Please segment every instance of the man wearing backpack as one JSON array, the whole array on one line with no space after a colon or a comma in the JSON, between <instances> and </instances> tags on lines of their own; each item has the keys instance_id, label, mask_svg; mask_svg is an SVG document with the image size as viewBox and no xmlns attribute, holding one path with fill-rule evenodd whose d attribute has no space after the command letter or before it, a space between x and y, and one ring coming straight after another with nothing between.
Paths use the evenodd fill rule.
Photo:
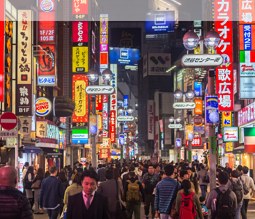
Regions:
<instances>
[{"instance_id":1,"label":"man wearing backpack","mask_svg":"<svg viewBox=\"0 0 255 219\"><path fill-rule=\"evenodd\" d=\"M248 177L248 172L249 170L247 166L244 166L242 169L243 174L240 178L242 181L244 185L244 187L248 188L249 192L248 193L244 195L243 203L241 209L241 211L242 219L247 219L247 210L249 201L252 197L252 192L255 192L255 188L253 179L249 176Z\"/></svg>"},{"instance_id":2,"label":"man wearing backpack","mask_svg":"<svg viewBox=\"0 0 255 219\"><path fill-rule=\"evenodd\" d=\"M231 173L230 186L229 188L235 193L237 200L237 206L235 214L235 219L240 219L241 209L243 202L244 193L243 190L243 184L240 178L239 179L239 174L237 170L233 170Z\"/></svg>"},{"instance_id":3,"label":"man wearing backpack","mask_svg":"<svg viewBox=\"0 0 255 219\"><path fill-rule=\"evenodd\" d=\"M220 186L218 188L211 190L211 191L208 196L206 201L206 205L208 209L211 209L211 219L234 219L237 206L237 199L235 193L229 189L227 184L228 184L229 177L227 172L223 171L222 171L218 173L218 178Z\"/></svg>"},{"instance_id":4,"label":"man wearing backpack","mask_svg":"<svg viewBox=\"0 0 255 219\"><path fill-rule=\"evenodd\" d=\"M135 219L140 219L140 212L141 204L142 200L144 203L144 195L143 188L141 182L138 181L137 176L136 176L134 171L130 171L129 174L129 178L126 182L124 186L124 190L126 202L126 208L128 215L128 219L132 219L132 216L134 212Z\"/></svg>"}]
</instances>

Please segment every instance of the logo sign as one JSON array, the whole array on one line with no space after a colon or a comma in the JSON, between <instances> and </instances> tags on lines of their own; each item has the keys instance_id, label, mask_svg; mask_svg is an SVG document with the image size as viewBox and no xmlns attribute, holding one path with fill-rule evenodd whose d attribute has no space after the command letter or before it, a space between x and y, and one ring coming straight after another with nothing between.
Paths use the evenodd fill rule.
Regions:
<instances>
[{"instance_id":1,"label":"logo sign","mask_svg":"<svg viewBox=\"0 0 255 219\"><path fill-rule=\"evenodd\" d=\"M176 145L174 145L178 148L180 148L182 145L182 139L180 138L176 138Z\"/></svg>"},{"instance_id":2,"label":"logo sign","mask_svg":"<svg viewBox=\"0 0 255 219\"><path fill-rule=\"evenodd\" d=\"M173 108L176 109L194 109L196 106L197 105L193 102L177 102L173 104Z\"/></svg>"},{"instance_id":3,"label":"logo sign","mask_svg":"<svg viewBox=\"0 0 255 219\"><path fill-rule=\"evenodd\" d=\"M191 143L192 147L197 147L202 146L202 141L201 137L195 137L192 141ZM186 146L190 145L189 144L189 142L187 139L186 141Z\"/></svg>"},{"instance_id":4,"label":"logo sign","mask_svg":"<svg viewBox=\"0 0 255 219\"><path fill-rule=\"evenodd\" d=\"M2 114L0 120L0 124L4 129L9 130L14 129L16 126L18 121L16 115L10 112L6 112Z\"/></svg>"},{"instance_id":5,"label":"logo sign","mask_svg":"<svg viewBox=\"0 0 255 219\"><path fill-rule=\"evenodd\" d=\"M223 63L223 59L221 55L217 54L188 54L183 56L181 61L184 66L193 67L209 66L213 67L214 66L219 66Z\"/></svg>"},{"instance_id":6,"label":"logo sign","mask_svg":"<svg viewBox=\"0 0 255 219\"><path fill-rule=\"evenodd\" d=\"M49 99L42 97L38 98L37 98L35 103L36 111L36 115L39 116L43 117L48 115L51 111L52 109L52 105Z\"/></svg>"},{"instance_id":7,"label":"logo sign","mask_svg":"<svg viewBox=\"0 0 255 219\"><path fill-rule=\"evenodd\" d=\"M200 126L203 124L203 117L201 116L195 116L193 119L195 125Z\"/></svg>"},{"instance_id":8,"label":"logo sign","mask_svg":"<svg viewBox=\"0 0 255 219\"><path fill-rule=\"evenodd\" d=\"M117 119L119 122L123 122L134 121L134 117L132 116L118 116Z\"/></svg>"},{"instance_id":9,"label":"logo sign","mask_svg":"<svg viewBox=\"0 0 255 219\"><path fill-rule=\"evenodd\" d=\"M75 144L87 144L88 142L88 129L72 129L72 143Z\"/></svg>"},{"instance_id":10,"label":"logo sign","mask_svg":"<svg viewBox=\"0 0 255 219\"><path fill-rule=\"evenodd\" d=\"M238 127L224 127L223 130L223 141L226 142L237 142L238 140Z\"/></svg>"},{"instance_id":11,"label":"logo sign","mask_svg":"<svg viewBox=\"0 0 255 219\"><path fill-rule=\"evenodd\" d=\"M254 62L252 63L240 63L240 76L255 76L255 64Z\"/></svg>"},{"instance_id":12,"label":"logo sign","mask_svg":"<svg viewBox=\"0 0 255 219\"><path fill-rule=\"evenodd\" d=\"M232 112L222 112L221 123L222 127L228 127L232 126Z\"/></svg>"},{"instance_id":13,"label":"logo sign","mask_svg":"<svg viewBox=\"0 0 255 219\"><path fill-rule=\"evenodd\" d=\"M112 94L114 92L114 88L112 86L106 85L102 86L98 85L93 85L91 86L87 86L86 89L86 93L90 95L107 94Z\"/></svg>"},{"instance_id":14,"label":"logo sign","mask_svg":"<svg viewBox=\"0 0 255 219\"><path fill-rule=\"evenodd\" d=\"M182 128L182 124L170 124L169 123L168 128L173 129L181 129Z\"/></svg>"},{"instance_id":15,"label":"logo sign","mask_svg":"<svg viewBox=\"0 0 255 219\"><path fill-rule=\"evenodd\" d=\"M51 0L43 0L42 2L41 0L40 6L41 10L45 12L51 12L53 10L54 6L54 2Z\"/></svg>"}]
</instances>

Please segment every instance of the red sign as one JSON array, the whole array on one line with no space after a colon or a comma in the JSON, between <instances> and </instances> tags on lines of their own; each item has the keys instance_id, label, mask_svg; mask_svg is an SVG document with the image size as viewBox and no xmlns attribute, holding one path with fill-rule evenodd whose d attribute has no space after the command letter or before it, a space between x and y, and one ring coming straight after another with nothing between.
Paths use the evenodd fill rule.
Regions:
<instances>
[{"instance_id":1,"label":"red sign","mask_svg":"<svg viewBox=\"0 0 255 219\"><path fill-rule=\"evenodd\" d=\"M39 67L38 72L38 76L46 76L44 75L50 76L54 76L55 78L55 66L56 64L55 59L56 61L55 52L55 45L45 45L43 44L41 45L42 49L42 56L41 54L38 58Z\"/></svg>"},{"instance_id":2,"label":"red sign","mask_svg":"<svg viewBox=\"0 0 255 219\"><path fill-rule=\"evenodd\" d=\"M214 5L215 5L214 10L215 27L215 31L219 33L221 39L219 45L217 49L217 53L222 55L224 60L221 66L216 68L216 90L218 97L219 111L234 111L234 88L233 84L234 80L233 71L233 41L232 8L232 0L227 0L223 1L219 0L215 0Z\"/></svg>"},{"instance_id":3,"label":"red sign","mask_svg":"<svg viewBox=\"0 0 255 219\"><path fill-rule=\"evenodd\" d=\"M201 137L195 137L192 141L191 143L192 147L198 147L202 146L202 141ZM187 139L186 141L186 146L190 145L189 144L189 142Z\"/></svg>"},{"instance_id":4,"label":"red sign","mask_svg":"<svg viewBox=\"0 0 255 219\"><path fill-rule=\"evenodd\" d=\"M10 130L15 128L17 124L17 119L16 115L10 112L6 112L2 114L0 119L0 123L3 128L7 130Z\"/></svg>"},{"instance_id":5,"label":"red sign","mask_svg":"<svg viewBox=\"0 0 255 219\"><path fill-rule=\"evenodd\" d=\"M83 14L87 15L88 13L88 0L72 0L72 14L75 15L85 15Z\"/></svg>"},{"instance_id":6,"label":"red sign","mask_svg":"<svg viewBox=\"0 0 255 219\"><path fill-rule=\"evenodd\" d=\"M96 95L96 110L101 111L102 111L103 107L102 99L102 95Z\"/></svg>"},{"instance_id":7,"label":"red sign","mask_svg":"<svg viewBox=\"0 0 255 219\"><path fill-rule=\"evenodd\" d=\"M255 24L255 0L239 0L239 24L250 23L251 25L251 23Z\"/></svg>"},{"instance_id":8,"label":"red sign","mask_svg":"<svg viewBox=\"0 0 255 219\"><path fill-rule=\"evenodd\" d=\"M72 22L72 42L75 43L83 43L88 42L88 22L86 21L76 21Z\"/></svg>"},{"instance_id":9,"label":"red sign","mask_svg":"<svg viewBox=\"0 0 255 219\"><path fill-rule=\"evenodd\" d=\"M112 143L114 143L116 140L116 136L115 138L116 134L116 110L112 110L110 111L110 115L109 130L109 136Z\"/></svg>"}]
</instances>

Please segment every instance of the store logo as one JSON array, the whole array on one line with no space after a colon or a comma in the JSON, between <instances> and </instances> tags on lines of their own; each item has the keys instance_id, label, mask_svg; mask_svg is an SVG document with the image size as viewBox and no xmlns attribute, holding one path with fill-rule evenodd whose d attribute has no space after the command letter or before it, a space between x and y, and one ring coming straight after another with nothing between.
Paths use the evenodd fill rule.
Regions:
<instances>
[{"instance_id":1,"label":"store logo","mask_svg":"<svg viewBox=\"0 0 255 219\"><path fill-rule=\"evenodd\" d=\"M42 11L47 12L51 12L53 10L54 6L54 4L52 0L44 0L40 3L40 7Z\"/></svg>"},{"instance_id":2,"label":"store logo","mask_svg":"<svg viewBox=\"0 0 255 219\"><path fill-rule=\"evenodd\" d=\"M38 98L35 103L36 111L36 115L39 116L43 117L48 115L51 111L52 109L52 105L49 99L42 97L40 98Z\"/></svg>"},{"instance_id":3,"label":"store logo","mask_svg":"<svg viewBox=\"0 0 255 219\"><path fill-rule=\"evenodd\" d=\"M128 59L129 58L128 54L128 50L126 49L121 49L120 52L120 58L123 59Z\"/></svg>"}]
</instances>

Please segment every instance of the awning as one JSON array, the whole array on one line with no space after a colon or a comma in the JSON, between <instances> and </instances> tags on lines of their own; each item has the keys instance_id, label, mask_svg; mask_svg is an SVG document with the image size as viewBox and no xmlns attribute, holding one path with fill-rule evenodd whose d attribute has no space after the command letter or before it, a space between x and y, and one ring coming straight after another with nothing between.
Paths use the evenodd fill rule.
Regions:
<instances>
[{"instance_id":1,"label":"awning","mask_svg":"<svg viewBox=\"0 0 255 219\"><path fill-rule=\"evenodd\" d=\"M42 149L34 146L24 146L23 149L23 153L36 153L37 154L42 153Z\"/></svg>"},{"instance_id":2,"label":"awning","mask_svg":"<svg viewBox=\"0 0 255 219\"><path fill-rule=\"evenodd\" d=\"M240 145L242 146L239 146L235 148L234 147L233 154L239 154L244 153L244 145Z\"/></svg>"}]
</instances>

